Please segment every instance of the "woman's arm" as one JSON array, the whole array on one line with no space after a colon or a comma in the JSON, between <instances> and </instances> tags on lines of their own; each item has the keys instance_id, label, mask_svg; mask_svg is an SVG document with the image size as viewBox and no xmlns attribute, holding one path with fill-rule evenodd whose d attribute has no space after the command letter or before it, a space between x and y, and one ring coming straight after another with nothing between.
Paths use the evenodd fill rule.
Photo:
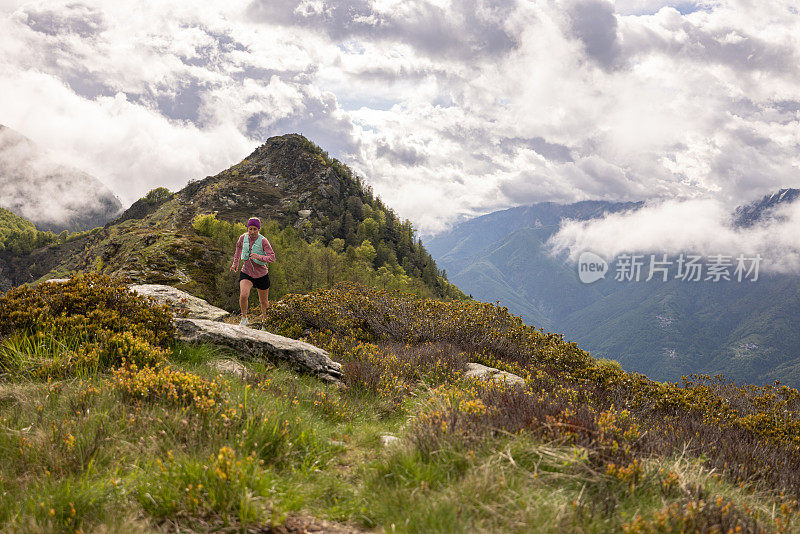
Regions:
<instances>
[{"instance_id":1,"label":"woman's arm","mask_svg":"<svg viewBox=\"0 0 800 534\"><path fill-rule=\"evenodd\" d=\"M234 259L233 264L230 270L235 272L239 267L239 263L243 247L244 236L243 235L238 238Z\"/></svg>"}]
</instances>

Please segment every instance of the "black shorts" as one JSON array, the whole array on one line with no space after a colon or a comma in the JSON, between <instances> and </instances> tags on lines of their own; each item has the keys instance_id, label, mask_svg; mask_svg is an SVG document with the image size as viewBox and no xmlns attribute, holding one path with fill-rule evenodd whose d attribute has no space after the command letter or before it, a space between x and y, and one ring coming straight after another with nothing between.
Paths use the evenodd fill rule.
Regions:
<instances>
[{"instance_id":1,"label":"black shorts","mask_svg":"<svg viewBox=\"0 0 800 534\"><path fill-rule=\"evenodd\" d=\"M266 274L264 277L254 278L248 275L243 272L240 272L239 281L244 280L248 280L252 282L255 288L261 290L265 290L269 289L270 285L270 281L269 274Z\"/></svg>"}]
</instances>

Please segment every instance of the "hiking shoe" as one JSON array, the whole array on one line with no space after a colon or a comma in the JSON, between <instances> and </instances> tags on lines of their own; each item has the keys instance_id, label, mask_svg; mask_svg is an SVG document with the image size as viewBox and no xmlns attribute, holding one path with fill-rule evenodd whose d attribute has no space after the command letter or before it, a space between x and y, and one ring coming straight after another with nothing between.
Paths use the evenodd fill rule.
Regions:
<instances>
[{"instance_id":1,"label":"hiking shoe","mask_svg":"<svg viewBox=\"0 0 800 534\"><path fill-rule=\"evenodd\" d=\"M239 326L243 326L247 325L247 317L243 317L240 319Z\"/></svg>"}]
</instances>

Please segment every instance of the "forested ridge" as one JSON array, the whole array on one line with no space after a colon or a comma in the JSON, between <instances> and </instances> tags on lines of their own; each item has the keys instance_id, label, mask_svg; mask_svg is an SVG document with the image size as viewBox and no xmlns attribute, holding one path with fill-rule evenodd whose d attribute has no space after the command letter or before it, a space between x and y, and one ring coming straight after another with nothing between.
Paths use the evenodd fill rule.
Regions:
<instances>
[{"instance_id":1,"label":"forested ridge","mask_svg":"<svg viewBox=\"0 0 800 534\"><path fill-rule=\"evenodd\" d=\"M466 298L438 269L409 220L402 220L354 172L303 136L291 134L269 139L241 162L213 176L191 182L175 194L162 187L154 189L105 227L85 234L55 236L26 228L24 238L15 238L17 256L8 271L16 274L10 286L40 278L67 277L83 271L128 277L137 282L165 283L185 289L229 309L236 309L235 275L228 271L238 236L245 232L244 223L251 216L259 216L264 224L262 233L274 244L279 257L271 269L273 297L331 287L339 281L352 281L375 287L403 290L423 296L450 299ZM68 248L59 245L77 240L81 241Z\"/></svg>"}]
</instances>

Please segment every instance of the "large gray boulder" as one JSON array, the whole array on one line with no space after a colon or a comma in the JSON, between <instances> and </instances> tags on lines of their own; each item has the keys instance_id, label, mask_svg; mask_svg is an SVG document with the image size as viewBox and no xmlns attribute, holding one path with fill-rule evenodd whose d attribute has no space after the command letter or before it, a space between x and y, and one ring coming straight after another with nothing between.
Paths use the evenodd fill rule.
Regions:
<instances>
[{"instance_id":1,"label":"large gray boulder","mask_svg":"<svg viewBox=\"0 0 800 534\"><path fill-rule=\"evenodd\" d=\"M158 303L168 305L176 316L183 316L195 319L203 319L215 321L220 321L229 316L229 312L211 305L206 301L171 286L155 284L141 284L129 286L132 291L144 296L153 297Z\"/></svg>"},{"instance_id":2,"label":"large gray boulder","mask_svg":"<svg viewBox=\"0 0 800 534\"><path fill-rule=\"evenodd\" d=\"M243 326L234 325L210 320L183 318L175 318L174 322L180 339L187 342L198 343L208 343L234 349L242 359L265 358L271 360L284 360L297 370L315 375L325 380L338 383L341 379L341 364L331 360L327 352L311 344Z\"/></svg>"},{"instance_id":3,"label":"large gray boulder","mask_svg":"<svg viewBox=\"0 0 800 534\"><path fill-rule=\"evenodd\" d=\"M465 377L486 381L490 381L503 383L514 386L523 386L525 382L523 378L517 375L476 363L467 363Z\"/></svg>"}]
</instances>

